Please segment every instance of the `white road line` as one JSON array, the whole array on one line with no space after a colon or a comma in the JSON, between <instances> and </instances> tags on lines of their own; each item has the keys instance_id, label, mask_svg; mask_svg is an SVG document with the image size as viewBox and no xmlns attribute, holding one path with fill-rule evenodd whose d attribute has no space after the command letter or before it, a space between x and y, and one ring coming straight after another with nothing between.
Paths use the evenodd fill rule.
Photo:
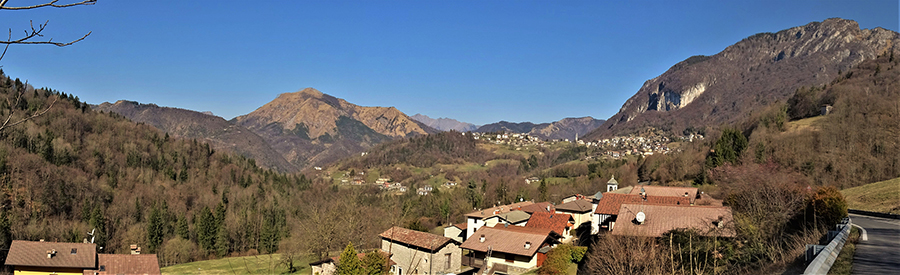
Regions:
<instances>
[{"instance_id":1,"label":"white road line","mask_svg":"<svg viewBox=\"0 0 900 275\"><path fill-rule=\"evenodd\" d=\"M862 227L856 224L851 223L851 225L858 228L861 232L861 240L863 241L867 241L867 234L866 230Z\"/></svg>"}]
</instances>

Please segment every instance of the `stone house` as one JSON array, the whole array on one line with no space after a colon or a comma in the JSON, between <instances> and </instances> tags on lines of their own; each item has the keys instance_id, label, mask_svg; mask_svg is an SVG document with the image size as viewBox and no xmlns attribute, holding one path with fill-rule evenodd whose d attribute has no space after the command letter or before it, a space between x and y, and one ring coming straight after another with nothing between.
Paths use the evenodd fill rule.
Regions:
<instances>
[{"instance_id":1,"label":"stone house","mask_svg":"<svg viewBox=\"0 0 900 275\"><path fill-rule=\"evenodd\" d=\"M460 242L450 238L429 233L416 231L395 226L380 234L382 241L381 250L390 254L390 260L394 262L391 267L391 273L398 275L411 274L445 274L459 272L461 264L461 250L459 246Z\"/></svg>"},{"instance_id":2,"label":"stone house","mask_svg":"<svg viewBox=\"0 0 900 275\"><path fill-rule=\"evenodd\" d=\"M495 273L508 274L522 274L541 266L546 258L546 253L557 244L557 239L561 237L550 229L520 227L516 226L500 227L481 227L476 233L460 246L466 254L461 258L464 265L480 269L479 274L491 274Z\"/></svg>"}]
</instances>

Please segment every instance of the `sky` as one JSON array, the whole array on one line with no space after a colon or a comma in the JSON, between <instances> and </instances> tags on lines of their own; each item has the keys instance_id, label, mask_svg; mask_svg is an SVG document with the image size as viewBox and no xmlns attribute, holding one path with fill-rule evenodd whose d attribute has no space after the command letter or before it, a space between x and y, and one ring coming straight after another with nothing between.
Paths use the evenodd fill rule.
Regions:
<instances>
[{"instance_id":1,"label":"sky","mask_svg":"<svg viewBox=\"0 0 900 275\"><path fill-rule=\"evenodd\" d=\"M12 45L0 64L7 75L25 80L36 87L48 87L74 95L91 104L128 100L200 111L210 111L226 119L249 113L280 95L310 87L361 106L393 106L409 115L420 113L434 118L446 117L477 124L505 121L544 123L571 117L609 118L649 79L656 77L676 63L694 55L713 55L748 36L762 32L773 32L835 17L856 20L863 29L879 27L898 31L900 8L897 0L861 1L608 1L256 1L208 0L168 1L98 0L95 5L64 8L45 8L20 11L0 10L0 27L8 28L14 39L33 23L49 22L43 36L58 41L74 40L91 31L88 38L71 46ZM44 1L10 0L7 6L20 6Z\"/></svg>"}]
</instances>

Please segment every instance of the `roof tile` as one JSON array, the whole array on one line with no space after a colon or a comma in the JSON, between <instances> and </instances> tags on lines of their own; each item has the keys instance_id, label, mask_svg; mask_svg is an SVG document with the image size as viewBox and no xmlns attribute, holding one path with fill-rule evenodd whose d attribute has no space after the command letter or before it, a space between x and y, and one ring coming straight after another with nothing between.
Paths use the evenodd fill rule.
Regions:
<instances>
[{"instance_id":1,"label":"roof tile","mask_svg":"<svg viewBox=\"0 0 900 275\"><path fill-rule=\"evenodd\" d=\"M735 232L732 226L733 218L731 209L727 207L687 206L658 205L622 204L612 234L617 235L625 235L657 237L673 229L686 228L696 229L709 236L734 237ZM644 212L646 217L643 224L637 224L633 222L638 212ZM723 228L717 228L718 223L724 224Z\"/></svg>"},{"instance_id":2,"label":"roof tile","mask_svg":"<svg viewBox=\"0 0 900 275\"><path fill-rule=\"evenodd\" d=\"M390 240L411 245L430 250L435 250L443 246L449 242L459 243L452 239L445 237L425 232L421 232L395 226L380 234L381 237Z\"/></svg>"},{"instance_id":3,"label":"roof tile","mask_svg":"<svg viewBox=\"0 0 900 275\"><path fill-rule=\"evenodd\" d=\"M87 268L92 268L96 267L96 245L91 243L40 242L17 240L13 240L10 246L9 253L4 265L15 266L52 267ZM48 251L55 251L55 254L48 258Z\"/></svg>"}]
</instances>

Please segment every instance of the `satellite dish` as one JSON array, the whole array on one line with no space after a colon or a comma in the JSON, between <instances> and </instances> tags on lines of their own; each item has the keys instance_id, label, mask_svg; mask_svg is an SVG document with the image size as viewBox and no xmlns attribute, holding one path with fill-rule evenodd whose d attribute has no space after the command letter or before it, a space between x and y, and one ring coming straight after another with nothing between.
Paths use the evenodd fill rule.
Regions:
<instances>
[{"instance_id":1,"label":"satellite dish","mask_svg":"<svg viewBox=\"0 0 900 275\"><path fill-rule=\"evenodd\" d=\"M643 223L645 221L646 217L645 213L643 212L638 212L635 218L638 223Z\"/></svg>"}]
</instances>

